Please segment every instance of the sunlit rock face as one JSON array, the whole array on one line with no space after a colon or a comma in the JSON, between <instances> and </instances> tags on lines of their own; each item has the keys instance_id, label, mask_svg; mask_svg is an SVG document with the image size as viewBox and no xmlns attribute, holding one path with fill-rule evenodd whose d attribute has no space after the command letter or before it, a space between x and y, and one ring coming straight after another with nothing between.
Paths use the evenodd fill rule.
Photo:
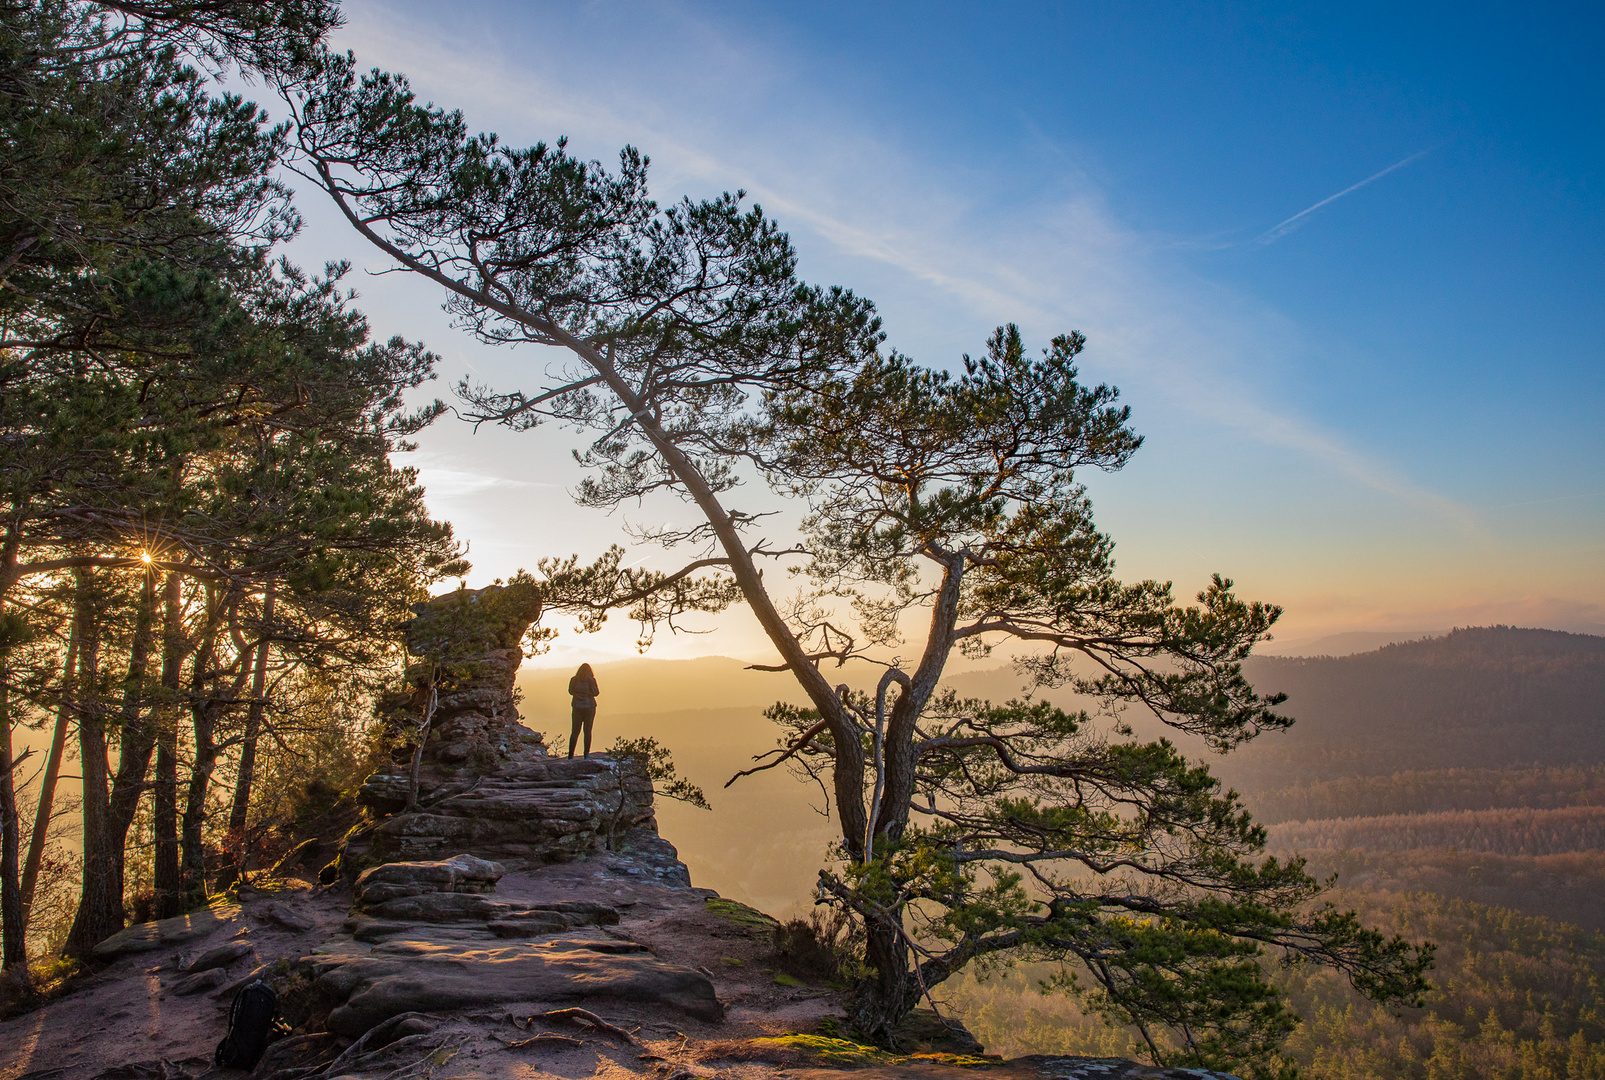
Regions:
<instances>
[{"instance_id":1,"label":"sunlit rock face","mask_svg":"<svg viewBox=\"0 0 1605 1080\"><path fill-rule=\"evenodd\" d=\"M406 648L417 659L408 665L405 704L393 696L387 703L389 713L404 724L408 713L416 723L433 707L425 757L447 764L475 763L483 767L518 754L531 733L521 727L514 697L514 678L522 659L521 640L542 611L538 591L527 582L507 586L492 585L478 590L460 589L412 606L416 616L406 626Z\"/></svg>"},{"instance_id":2,"label":"sunlit rock face","mask_svg":"<svg viewBox=\"0 0 1605 1080\"><path fill-rule=\"evenodd\" d=\"M652 784L640 759L599 754L577 759L550 757L540 735L520 726L513 688L524 635L541 611L540 598L532 584L519 583L452 592L413 606L417 616L404 627L411 661L406 672L407 689L381 701L380 712L399 744L394 766L370 776L357 796L373 817L348 836L337 865L327 869L350 877L381 862L441 859L463 851L516 866L541 865L612 847L627 833L655 835ZM430 717L410 810L412 753L423 716Z\"/></svg>"},{"instance_id":3,"label":"sunlit rock face","mask_svg":"<svg viewBox=\"0 0 1605 1080\"><path fill-rule=\"evenodd\" d=\"M542 748L528 748L483 774L440 777L438 770L422 778L417 811L384 816L352 839L347 851L364 855L366 865L376 861L439 859L460 850L515 865L535 865L571 859L592 850L612 847L629 831L643 829L656 833L652 786L639 759L604 755L573 759L548 757ZM365 788L380 787L405 792L405 776L371 777Z\"/></svg>"}]
</instances>

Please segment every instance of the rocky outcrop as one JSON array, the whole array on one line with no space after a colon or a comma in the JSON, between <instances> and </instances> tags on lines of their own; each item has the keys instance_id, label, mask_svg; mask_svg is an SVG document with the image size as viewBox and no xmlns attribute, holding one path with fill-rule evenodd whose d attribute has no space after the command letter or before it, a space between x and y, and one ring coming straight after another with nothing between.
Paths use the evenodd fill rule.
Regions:
<instances>
[{"instance_id":1,"label":"rocky outcrop","mask_svg":"<svg viewBox=\"0 0 1605 1080\"><path fill-rule=\"evenodd\" d=\"M640 760L602 755L578 760L550 758L541 736L520 726L513 683L522 656L520 642L541 608L534 585L521 583L452 592L413 606L417 616L406 626L408 651L419 659L406 668L407 690L387 696L379 709L398 742L395 766L369 776L357 796L374 817L348 837L337 863L326 869L325 881L342 872L348 879L376 864L434 859L466 850L519 867L571 859L610 844L631 830L654 829L651 782Z\"/></svg>"},{"instance_id":2,"label":"rocky outcrop","mask_svg":"<svg viewBox=\"0 0 1605 1080\"><path fill-rule=\"evenodd\" d=\"M521 750L523 737L531 734L520 727L513 682L522 658L521 642L530 625L538 618L542 606L536 587L526 581L506 586L493 585L477 590L460 589L412 606L416 616L406 626L407 651L418 659L406 668L407 690L386 700L383 710L400 732L415 728L427 717L425 756L450 765L471 762L482 769Z\"/></svg>"},{"instance_id":3,"label":"rocky outcrop","mask_svg":"<svg viewBox=\"0 0 1605 1080\"><path fill-rule=\"evenodd\" d=\"M655 830L652 784L638 758L602 755L572 759L547 757L541 747L531 747L477 776L465 769L443 776L438 771L422 779L418 810L388 815L362 828L349 839L341 863L349 876L377 863L437 858L465 850L515 866L533 866L571 859L615 842L633 830ZM369 778L364 790L405 790L407 778L397 775L377 775Z\"/></svg>"},{"instance_id":4,"label":"rocky outcrop","mask_svg":"<svg viewBox=\"0 0 1605 1080\"><path fill-rule=\"evenodd\" d=\"M241 914L238 905L222 905L202 909L172 918L133 925L113 935L95 946L93 952L97 959L108 960L123 956L177 946L209 935Z\"/></svg>"},{"instance_id":5,"label":"rocky outcrop","mask_svg":"<svg viewBox=\"0 0 1605 1080\"><path fill-rule=\"evenodd\" d=\"M355 1038L394 1016L524 1001L567 1002L596 999L665 1005L702 1020L720 1020L724 1011L704 973L658 960L641 944L609 935L600 928L618 924L622 915L614 906L593 899L519 903L494 899L496 884L507 872L499 863L460 853L446 860L387 863L367 870L356 880L356 904L344 927L350 944L329 946L300 962L300 970L329 1011L327 1030Z\"/></svg>"},{"instance_id":6,"label":"rocky outcrop","mask_svg":"<svg viewBox=\"0 0 1605 1080\"><path fill-rule=\"evenodd\" d=\"M716 1021L724 1015L710 981L701 973L654 959L641 946L596 936L582 936L493 945L409 939L391 940L363 953L322 954L305 962L317 989L338 1003L328 1015L327 1030L355 1038L390 1017L409 1012L432 1012L514 1002L562 1002L604 1000L668 1005L695 1018Z\"/></svg>"},{"instance_id":7,"label":"rocky outcrop","mask_svg":"<svg viewBox=\"0 0 1605 1080\"><path fill-rule=\"evenodd\" d=\"M445 861L388 863L364 872L357 880L357 903L344 928L359 942L376 943L401 935L426 940L481 940L525 938L564 932L580 927L616 925L621 919L617 909L601 902L576 900L521 905L496 901L488 896L506 871L500 864L462 854Z\"/></svg>"}]
</instances>

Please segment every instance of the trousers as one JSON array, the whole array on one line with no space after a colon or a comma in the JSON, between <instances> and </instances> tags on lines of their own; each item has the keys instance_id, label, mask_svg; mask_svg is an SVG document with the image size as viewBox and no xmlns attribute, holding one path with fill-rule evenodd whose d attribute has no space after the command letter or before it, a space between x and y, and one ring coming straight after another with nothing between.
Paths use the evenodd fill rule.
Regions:
<instances>
[{"instance_id":1,"label":"trousers","mask_svg":"<svg viewBox=\"0 0 1605 1080\"><path fill-rule=\"evenodd\" d=\"M585 707L575 706L572 711L572 726L568 752L571 759L574 755L576 745L583 731L583 744L584 754L588 757L591 747L592 729L596 711L596 705Z\"/></svg>"}]
</instances>

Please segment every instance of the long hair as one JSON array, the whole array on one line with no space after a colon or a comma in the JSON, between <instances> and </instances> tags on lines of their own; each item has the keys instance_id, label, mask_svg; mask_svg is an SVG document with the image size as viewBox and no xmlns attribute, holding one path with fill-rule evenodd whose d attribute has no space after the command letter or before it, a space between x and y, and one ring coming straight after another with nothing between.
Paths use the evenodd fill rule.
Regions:
<instances>
[{"instance_id":1,"label":"long hair","mask_svg":"<svg viewBox=\"0 0 1605 1080\"><path fill-rule=\"evenodd\" d=\"M576 676L583 676L589 678L594 678L594 673L589 663L582 663L576 672Z\"/></svg>"}]
</instances>

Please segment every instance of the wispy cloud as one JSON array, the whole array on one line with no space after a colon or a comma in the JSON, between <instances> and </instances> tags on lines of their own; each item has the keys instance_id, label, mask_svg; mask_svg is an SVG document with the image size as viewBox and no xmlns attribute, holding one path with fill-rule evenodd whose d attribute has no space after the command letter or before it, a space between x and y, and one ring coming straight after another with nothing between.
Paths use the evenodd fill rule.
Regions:
<instances>
[{"instance_id":1,"label":"wispy cloud","mask_svg":"<svg viewBox=\"0 0 1605 1080\"><path fill-rule=\"evenodd\" d=\"M1423 157L1434 148L1429 147L1407 157L1344 189L1323 199L1279 223L1256 238L1255 243L1266 246L1298 229L1310 215L1343 197L1361 189Z\"/></svg>"},{"instance_id":2,"label":"wispy cloud","mask_svg":"<svg viewBox=\"0 0 1605 1080\"><path fill-rule=\"evenodd\" d=\"M1097 188L1057 145L1043 148L1063 166L1061 183L1027 204L995 197L977 177L912 156L871 131L811 108L809 118L759 126L773 137L757 141L736 117L724 132L703 113L692 123L672 103L614 80L601 84L550 77L505 58L486 42L443 42L434 27L410 26L378 3L351 6L352 34L367 61L412 72L425 92L438 88L479 116L469 122L513 128L511 142L571 131L592 147L631 141L652 151L660 188L743 187L795 232L800 225L835 250L826 263L851 270L880 297L912 292L917 318L900 320L916 344L940 342L942 348L916 351L926 361L956 360L954 329L965 335L1004 319L1020 322L1034 337L1075 327L1095 334L1100 358L1114 358L1129 392L1132 375L1180 409L1266 446L1292 451L1354 481L1478 533L1483 527L1471 509L1423 487L1306 415L1264 397L1256 376L1296 346L1297 330L1273 312L1156 264L1154 251L1165 244L1124 227L1107 208ZM1267 244L1295 229L1317 210L1421 158L1430 148L1410 156L1286 219L1258 239ZM722 40L708 49L741 56L760 80L785 81L775 57L754 57ZM932 288L955 298L957 305L931 304ZM868 272L855 259L898 272ZM759 100L757 91L720 100ZM1048 141L1026 121L1037 144Z\"/></svg>"}]
</instances>

